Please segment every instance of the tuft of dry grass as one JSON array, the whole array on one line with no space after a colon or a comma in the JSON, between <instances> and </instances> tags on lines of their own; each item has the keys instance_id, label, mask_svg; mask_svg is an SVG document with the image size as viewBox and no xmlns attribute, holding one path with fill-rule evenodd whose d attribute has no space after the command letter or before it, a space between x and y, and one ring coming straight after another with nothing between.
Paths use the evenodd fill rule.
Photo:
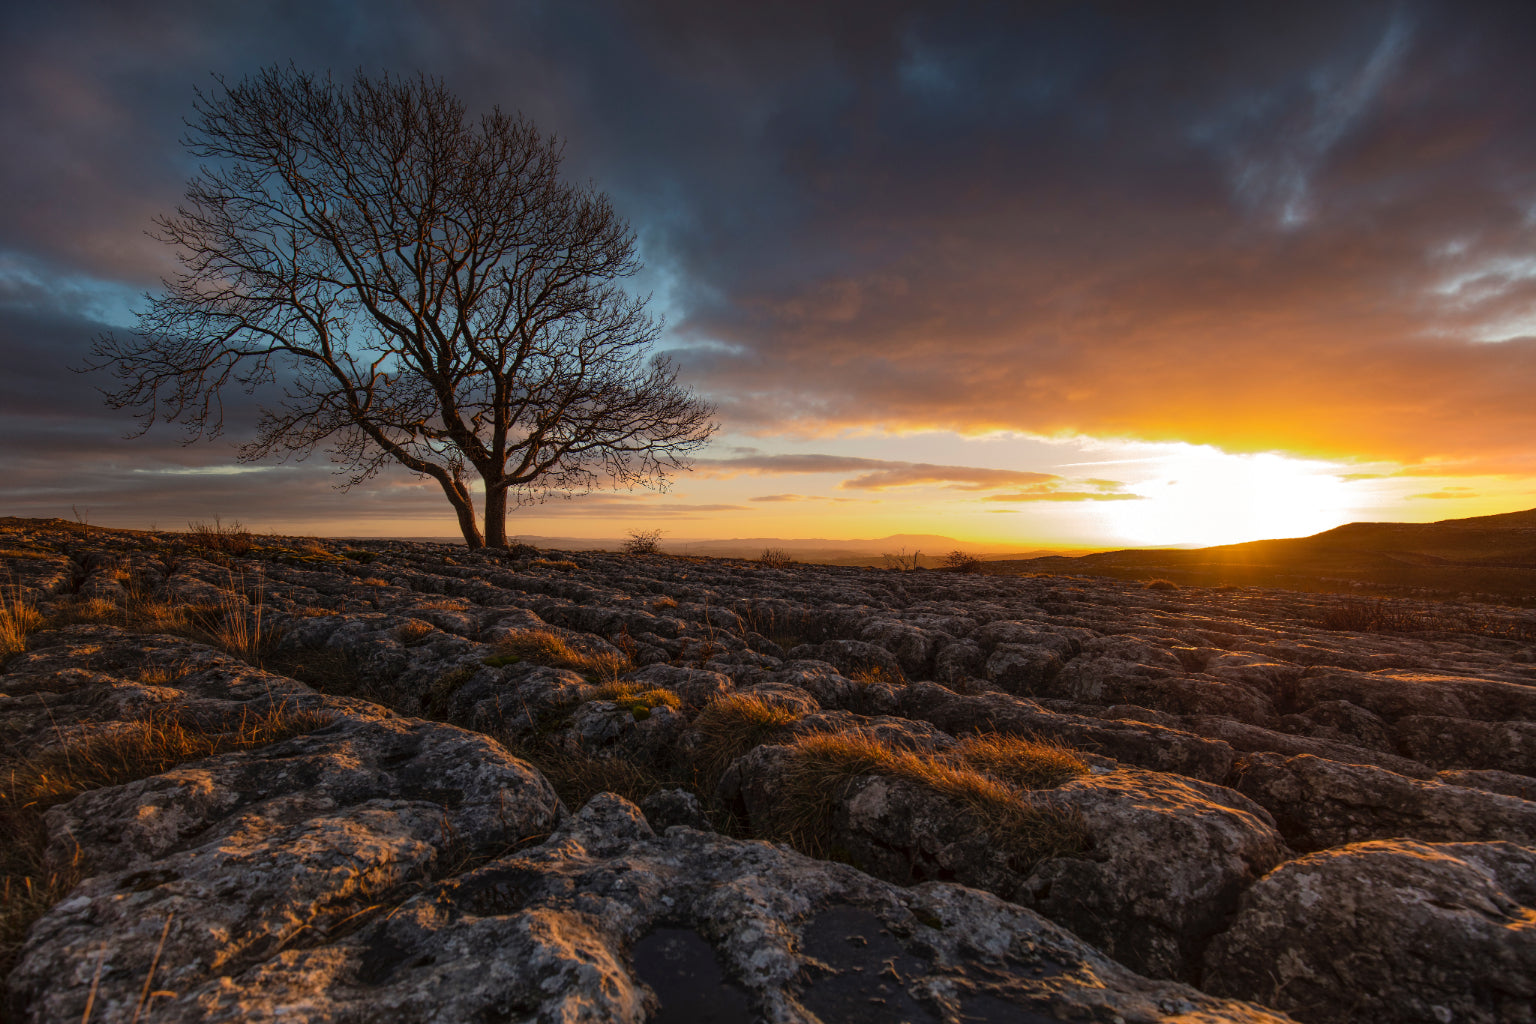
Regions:
<instances>
[{"instance_id":1,"label":"tuft of dry grass","mask_svg":"<svg viewBox=\"0 0 1536 1024\"><path fill-rule=\"evenodd\" d=\"M119 599L100 597L84 598L55 610L46 623L51 626L87 623L115 625L145 633L169 633L216 646L259 667L273 651L279 634L264 622L264 609L260 582L251 597L246 596L244 580L232 576L228 588L221 591L219 601L211 603L180 603L155 593L152 587L140 581L128 580Z\"/></svg>"},{"instance_id":2,"label":"tuft of dry grass","mask_svg":"<svg viewBox=\"0 0 1536 1024\"><path fill-rule=\"evenodd\" d=\"M24 547L12 547L0 548L0 559L48 559L56 556L57 552L46 549L30 546Z\"/></svg>"},{"instance_id":3,"label":"tuft of dry grass","mask_svg":"<svg viewBox=\"0 0 1536 1024\"><path fill-rule=\"evenodd\" d=\"M578 650L560 636L546 630L532 629L511 634L497 644L497 655L485 660L490 664L507 664L520 660L528 660L538 664L571 669L595 679L615 681L619 675L632 669L632 663L623 655L609 652L591 653Z\"/></svg>"},{"instance_id":4,"label":"tuft of dry grass","mask_svg":"<svg viewBox=\"0 0 1536 1024\"><path fill-rule=\"evenodd\" d=\"M773 738L802 717L800 713L751 694L728 694L711 702L700 711L692 723L702 736L695 764L700 783L707 792L712 792L720 777L736 758Z\"/></svg>"},{"instance_id":5,"label":"tuft of dry grass","mask_svg":"<svg viewBox=\"0 0 1536 1024\"><path fill-rule=\"evenodd\" d=\"M16 590L9 596L0 590L0 666L11 657L26 650L28 638L44 624L44 616L28 596Z\"/></svg>"},{"instance_id":6,"label":"tuft of dry grass","mask_svg":"<svg viewBox=\"0 0 1536 1024\"><path fill-rule=\"evenodd\" d=\"M237 719L209 724L183 719L172 708L108 729L97 729L70 738L67 743L27 758L9 760L0 771L0 833L8 838L0 850L0 979L9 973L29 926L79 881L78 858L67 866L48 865L44 855L48 839L44 816L47 810L86 791L156 775L176 765L233 750L263 746L329 725L335 716L320 711L290 709L280 704L260 713L241 714Z\"/></svg>"},{"instance_id":7,"label":"tuft of dry grass","mask_svg":"<svg viewBox=\"0 0 1536 1024\"><path fill-rule=\"evenodd\" d=\"M878 664L854 670L849 678L853 681L862 685L881 684L902 685L906 682L901 676L893 674Z\"/></svg>"},{"instance_id":8,"label":"tuft of dry grass","mask_svg":"<svg viewBox=\"0 0 1536 1024\"><path fill-rule=\"evenodd\" d=\"M408 647L422 643L436 631L436 627L427 622L417 619L409 619L394 629L395 638Z\"/></svg>"},{"instance_id":9,"label":"tuft of dry grass","mask_svg":"<svg viewBox=\"0 0 1536 1024\"><path fill-rule=\"evenodd\" d=\"M1028 790L1054 788L1074 778L1088 774L1089 766L1074 750L1059 743L1027 737L988 733L965 736L956 747L955 755L968 766L1015 787Z\"/></svg>"},{"instance_id":10,"label":"tuft of dry grass","mask_svg":"<svg viewBox=\"0 0 1536 1024\"><path fill-rule=\"evenodd\" d=\"M652 600L651 605L652 609L657 611L677 608L678 603L674 597L663 595Z\"/></svg>"},{"instance_id":11,"label":"tuft of dry grass","mask_svg":"<svg viewBox=\"0 0 1536 1024\"><path fill-rule=\"evenodd\" d=\"M543 558L534 558L529 563L530 566L544 568L564 570L577 570L581 567L576 562L568 560L554 560Z\"/></svg>"},{"instance_id":12,"label":"tuft of dry grass","mask_svg":"<svg viewBox=\"0 0 1536 1024\"><path fill-rule=\"evenodd\" d=\"M763 821L753 821L761 835L784 841L813 856L826 857L834 845L831 830L832 814L857 779L877 775L897 778L932 791L960 805L963 811L1021 871L1041 859L1081 851L1091 838L1079 816L1065 810L1030 803L1019 787L976 770L959 758L924 754L895 748L864 732L803 735L790 744L791 758L781 781L780 796Z\"/></svg>"},{"instance_id":13,"label":"tuft of dry grass","mask_svg":"<svg viewBox=\"0 0 1536 1024\"><path fill-rule=\"evenodd\" d=\"M190 523L184 539L190 547L227 556L242 557L250 554L255 546L255 540L250 530L237 520L226 526L217 516L213 525L200 522Z\"/></svg>"},{"instance_id":14,"label":"tuft of dry grass","mask_svg":"<svg viewBox=\"0 0 1536 1024\"><path fill-rule=\"evenodd\" d=\"M610 701L629 711L636 720L645 720L656 707L665 707L675 711L681 707L681 699L675 692L661 687L648 687L638 683L615 681L584 688L579 699L583 703L590 701Z\"/></svg>"}]
</instances>

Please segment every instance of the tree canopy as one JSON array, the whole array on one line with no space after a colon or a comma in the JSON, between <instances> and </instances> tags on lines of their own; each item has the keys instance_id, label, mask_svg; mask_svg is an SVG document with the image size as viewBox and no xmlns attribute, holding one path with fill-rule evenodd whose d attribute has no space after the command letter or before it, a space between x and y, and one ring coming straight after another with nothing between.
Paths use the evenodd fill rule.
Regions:
<instances>
[{"instance_id":1,"label":"tree canopy","mask_svg":"<svg viewBox=\"0 0 1536 1024\"><path fill-rule=\"evenodd\" d=\"M155 219L157 237L176 248L181 269L150 302L132 332L98 337L89 366L112 373L109 405L136 410L142 431L161 418L185 426L189 442L223 432L225 388L278 385L282 400L264 407L242 460L326 451L355 485L394 462L440 483L469 546L505 545L507 507L609 483L660 487L713 432L712 409L678 381L674 365L650 353L660 325L619 283L639 270L634 233L602 193L562 180L562 145L524 118L494 111L472 120L459 100L436 79L356 76L347 85L289 67L273 67L239 83L197 93L186 145L203 162L175 213ZM471 472L483 482L483 514L477 522Z\"/></svg>"}]
</instances>

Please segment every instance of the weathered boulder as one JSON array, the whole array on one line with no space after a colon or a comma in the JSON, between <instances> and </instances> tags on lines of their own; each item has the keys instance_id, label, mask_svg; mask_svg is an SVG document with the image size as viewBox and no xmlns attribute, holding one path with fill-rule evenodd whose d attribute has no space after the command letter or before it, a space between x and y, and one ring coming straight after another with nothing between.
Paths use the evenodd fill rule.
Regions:
<instances>
[{"instance_id":1,"label":"weathered boulder","mask_svg":"<svg viewBox=\"0 0 1536 1024\"><path fill-rule=\"evenodd\" d=\"M961 695L936 685L919 683L907 686L899 693L901 715L930 722L953 735L991 731L1052 739L1072 747L1150 769L1181 774L1208 781L1221 782L1227 778L1235 755L1230 745L1187 732L1133 721L1096 719L1049 711L1034 701L1000 693Z\"/></svg>"},{"instance_id":2,"label":"weathered boulder","mask_svg":"<svg viewBox=\"0 0 1536 1024\"><path fill-rule=\"evenodd\" d=\"M678 828L658 838L633 806L605 795L594 800L545 842L431 887L346 935L311 934L252 963L213 962L183 942L191 927L173 918L166 949L158 984L177 993L153 1006L156 1021L601 1021L639 1024L660 1009L667 1019L761 1020L772 1024L988 1021L998 1024L1066 1019L1277 1024L1285 1019L1251 1004L1211 998L1185 986L1142 979L1030 911L949 883L903 889L873 880L844 865L814 861L779 847ZM164 918L104 917L91 955L75 959L47 938L32 944L26 956L30 971L47 962L55 969L48 1002L22 1001L18 1021L76 1019L98 960L104 964L96 1000L97 1013L131 1011L143 981L117 969L154 947Z\"/></svg>"},{"instance_id":3,"label":"weathered boulder","mask_svg":"<svg viewBox=\"0 0 1536 1024\"><path fill-rule=\"evenodd\" d=\"M1513 797L1431 781L1409 778L1372 766L1336 762L1309 755L1287 756L1260 753L1247 756L1235 769L1240 779L1237 789L1273 814L1287 843L1297 850L1312 851L1369 840L1401 837L1425 841L1500 840L1536 845L1536 803Z\"/></svg>"},{"instance_id":4,"label":"weathered boulder","mask_svg":"<svg viewBox=\"0 0 1536 1024\"><path fill-rule=\"evenodd\" d=\"M1400 749L1413 758L1437 768L1491 769L1529 776L1536 775L1536 721L1526 720L1488 722L1429 715L1414 715L1401 718L1393 727L1393 734Z\"/></svg>"},{"instance_id":5,"label":"weathered boulder","mask_svg":"<svg viewBox=\"0 0 1536 1024\"><path fill-rule=\"evenodd\" d=\"M1268 813L1244 797L1218 786L1134 768L1102 769L1051 790L1028 794L1028 801L1051 813L1041 828L1083 825L1090 840L1086 851L1022 862L995 820L979 816L968 801L908 778L874 774L852 779L825 797L834 802L824 842L847 860L878 877L903 884L932 879L953 879L1039 910L1138 970L1161 978L1188 975L1204 943L1231 911L1240 892L1282 858L1286 851ZM796 754L789 746L763 746L736 760L720 784L721 795L749 822L761 825L780 818Z\"/></svg>"},{"instance_id":6,"label":"weathered boulder","mask_svg":"<svg viewBox=\"0 0 1536 1024\"><path fill-rule=\"evenodd\" d=\"M1207 953L1204 987L1209 991L1258 1000L1291 1011L1308 1024L1350 1024L1365 1020L1396 1024L1530 1024L1536 1014L1536 850L1508 843L1430 844L1399 840L1362 843L1317 853L1284 864L1251 888L1244 896L1230 927L1213 941Z\"/></svg>"},{"instance_id":7,"label":"weathered boulder","mask_svg":"<svg viewBox=\"0 0 1536 1024\"><path fill-rule=\"evenodd\" d=\"M1268 813L1249 799L1221 786L1131 767L1074 779L1048 794L1051 805L1079 814L1093 840L1085 853L1044 860L1010 892L1011 898L1066 926L1134 969L1159 977L1194 977L1204 943L1229 918L1240 892L1289 854Z\"/></svg>"}]
</instances>

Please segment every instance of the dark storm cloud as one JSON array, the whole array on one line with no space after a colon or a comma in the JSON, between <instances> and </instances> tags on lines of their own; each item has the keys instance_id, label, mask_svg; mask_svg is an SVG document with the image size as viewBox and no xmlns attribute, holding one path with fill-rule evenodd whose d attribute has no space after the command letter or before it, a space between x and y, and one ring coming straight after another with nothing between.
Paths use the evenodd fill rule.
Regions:
<instances>
[{"instance_id":1,"label":"dark storm cloud","mask_svg":"<svg viewBox=\"0 0 1536 1024\"><path fill-rule=\"evenodd\" d=\"M0 15L0 130L8 146L0 170L0 334L5 366L1 468L35 495L51 467L72 493L89 477L140 500L135 468L227 465L229 446L182 449L173 430L121 443L128 420L103 408L87 380L67 372L99 325L174 266L143 230L174 205L192 165L177 144L195 87L290 59L303 68L440 73L475 108L520 108L567 139L567 170L609 191L640 232L646 276L673 323L669 344L733 429L830 433L850 426L1089 434L1405 460L1423 471L1536 471L1536 336L1536 13L1529 4L833 4L380 2L9 4ZM990 480L852 461L826 469L865 489L922 482L990 488ZM284 486L331 493L324 459L282 469ZM249 475L195 483L259 500L273 481ZM235 396L232 435L250 430L253 406Z\"/></svg>"}]
</instances>

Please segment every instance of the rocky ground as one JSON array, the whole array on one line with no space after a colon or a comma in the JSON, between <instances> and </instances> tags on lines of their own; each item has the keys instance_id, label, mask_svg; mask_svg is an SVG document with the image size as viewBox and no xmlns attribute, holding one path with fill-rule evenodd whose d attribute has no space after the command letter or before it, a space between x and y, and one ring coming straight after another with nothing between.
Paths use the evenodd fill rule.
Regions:
<instances>
[{"instance_id":1,"label":"rocky ground","mask_svg":"<svg viewBox=\"0 0 1536 1024\"><path fill-rule=\"evenodd\" d=\"M1255 589L1197 589L1083 578L854 569L606 553L492 552L405 542L309 542L210 532L185 538L14 519L0 523L8 649L0 679L8 821L36 820L35 866L12 850L5 897L37 904L8 976L6 1020L194 1021L1081 1021L1536 1022L1536 618L1531 611L1404 602L1364 608L1346 598ZM120 752L172 727L218 741L196 756Z\"/></svg>"}]
</instances>

